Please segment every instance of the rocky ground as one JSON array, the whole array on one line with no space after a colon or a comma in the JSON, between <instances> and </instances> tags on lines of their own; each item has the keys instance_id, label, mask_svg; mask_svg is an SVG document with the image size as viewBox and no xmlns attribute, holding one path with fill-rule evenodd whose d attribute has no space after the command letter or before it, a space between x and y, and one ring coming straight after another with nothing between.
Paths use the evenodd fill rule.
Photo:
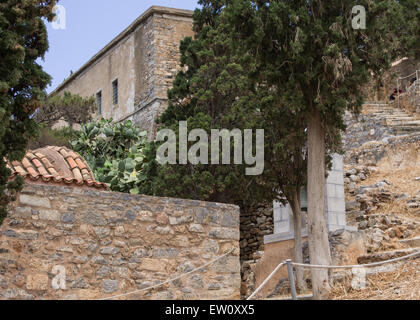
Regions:
<instances>
[{"instance_id":1,"label":"rocky ground","mask_svg":"<svg viewBox=\"0 0 420 320\"><path fill-rule=\"evenodd\" d=\"M420 143L420 129L416 115L409 115L392 105L377 104L364 107L362 116L363 122L352 121L347 132L347 146L345 172L346 206L348 224L356 227L364 234L367 254L358 258L359 264L382 261L403 256L420 250ZM351 285L351 276L335 283L331 297L333 299L420 299L420 263L418 258L377 268L368 268L366 287L362 289L354 289Z\"/></svg>"},{"instance_id":2,"label":"rocky ground","mask_svg":"<svg viewBox=\"0 0 420 320\"><path fill-rule=\"evenodd\" d=\"M354 233L330 234L333 258L337 262L347 265L340 255L349 243L354 243L354 237L362 236L365 254L357 256L357 264L363 264L384 261L420 251L420 121L416 114L399 108L394 104L379 102L364 106L362 114L356 118L347 113L348 129L344 138L345 156L345 185L347 220L349 226L357 227L358 232ZM332 272L333 288L330 298L339 300L374 299L388 299L392 300L405 299L420 300L420 262L419 258L367 269L365 287L358 289L351 285L355 278L351 270ZM284 283L280 283L271 297L275 299L290 297L290 287L285 279Z\"/></svg>"}]
</instances>

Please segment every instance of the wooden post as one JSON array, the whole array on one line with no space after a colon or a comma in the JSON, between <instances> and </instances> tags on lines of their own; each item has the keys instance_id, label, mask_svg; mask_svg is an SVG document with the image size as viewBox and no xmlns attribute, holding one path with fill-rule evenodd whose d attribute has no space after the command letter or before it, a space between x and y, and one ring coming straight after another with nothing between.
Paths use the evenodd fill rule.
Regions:
<instances>
[{"instance_id":1,"label":"wooden post","mask_svg":"<svg viewBox=\"0 0 420 320\"><path fill-rule=\"evenodd\" d=\"M292 300L297 300L296 286L295 285L294 275L292 263L292 260L288 259L290 260L286 260L288 271L289 282L290 284L291 290Z\"/></svg>"}]
</instances>

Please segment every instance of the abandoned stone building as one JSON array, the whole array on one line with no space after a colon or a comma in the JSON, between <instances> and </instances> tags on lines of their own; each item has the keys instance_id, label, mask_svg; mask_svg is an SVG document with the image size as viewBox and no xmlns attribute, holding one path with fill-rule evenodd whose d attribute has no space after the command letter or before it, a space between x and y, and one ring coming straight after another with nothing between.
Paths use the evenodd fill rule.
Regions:
<instances>
[{"instance_id":1,"label":"abandoned stone building","mask_svg":"<svg viewBox=\"0 0 420 320\"><path fill-rule=\"evenodd\" d=\"M95 96L98 104L96 118L112 118L116 121L131 120L152 136L154 131L154 121L167 105L167 91L170 86L179 67L179 49L180 41L188 36L193 36L192 25L193 11L153 6L144 13L92 58L55 89L54 93L62 93L66 91L86 97Z\"/></svg>"}]
</instances>

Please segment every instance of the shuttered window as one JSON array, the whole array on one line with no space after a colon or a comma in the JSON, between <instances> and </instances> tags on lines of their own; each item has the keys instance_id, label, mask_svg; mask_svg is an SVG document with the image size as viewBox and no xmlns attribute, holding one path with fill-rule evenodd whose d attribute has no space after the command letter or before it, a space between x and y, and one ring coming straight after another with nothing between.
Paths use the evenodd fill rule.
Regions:
<instances>
[{"instance_id":1,"label":"shuttered window","mask_svg":"<svg viewBox=\"0 0 420 320\"><path fill-rule=\"evenodd\" d=\"M96 94L97 104L97 109L98 107L97 111L100 116L102 113L102 92L100 91Z\"/></svg>"},{"instance_id":2,"label":"shuttered window","mask_svg":"<svg viewBox=\"0 0 420 320\"><path fill-rule=\"evenodd\" d=\"M112 92L113 104L116 105L118 104L118 79L117 79L112 82Z\"/></svg>"}]
</instances>

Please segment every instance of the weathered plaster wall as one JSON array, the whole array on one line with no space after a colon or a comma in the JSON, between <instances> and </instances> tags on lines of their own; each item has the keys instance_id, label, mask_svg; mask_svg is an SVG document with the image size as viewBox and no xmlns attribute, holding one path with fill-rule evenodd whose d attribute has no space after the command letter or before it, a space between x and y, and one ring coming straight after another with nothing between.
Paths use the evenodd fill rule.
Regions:
<instances>
[{"instance_id":1,"label":"weathered plaster wall","mask_svg":"<svg viewBox=\"0 0 420 320\"><path fill-rule=\"evenodd\" d=\"M134 68L135 62L134 48L135 44L135 35L131 34L108 52L99 60L62 88L59 92L69 91L74 94L78 94L84 97L96 96L97 92L102 91L102 117L118 119L123 115L134 111L134 106L135 90L134 86L135 74ZM112 81L118 78L119 96L118 105L113 105L112 100Z\"/></svg>"},{"instance_id":2,"label":"weathered plaster wall","mask_svg":"<svg viewBox=\"0 0 420 320\"><path fill-rule=\"evenodd\" d=\"M17 203L0 229L0 299L97 299L145 288L194 269L233 249L233 254L202 270L165 286L127 297L130 299L239 299L241 282L239 255L239 208L231 205L113 193L66 187L27 185L20 195ZM66 271L66 290L56 290L52 288L53 266L64 266Z\"/></svg>"}]
</instances>

